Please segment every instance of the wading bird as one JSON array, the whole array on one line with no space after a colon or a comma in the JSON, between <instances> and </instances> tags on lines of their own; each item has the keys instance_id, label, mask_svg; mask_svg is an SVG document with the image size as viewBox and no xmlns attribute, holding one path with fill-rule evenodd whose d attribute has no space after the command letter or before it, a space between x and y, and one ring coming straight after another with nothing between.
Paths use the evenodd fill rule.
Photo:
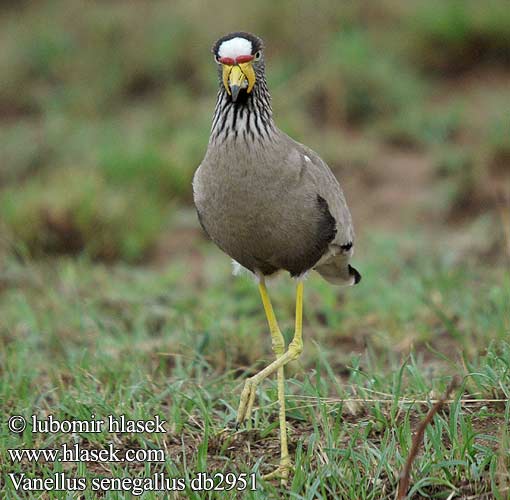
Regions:
<instances>
[{"instance_id":1,"label":"wading bird","mask_svg":"<svg viewBox=\"0 0 510 500\"><path fill-rule=\"evenodd\" d=\"M255 35L237 31L221 38L213 45L213 55L217 66L220 83L207 151L193 178L194 199L200 223L213 242L236 262L256 276L272 340L272 349L277 359L258 373L246 380L237 414L237 424L250 418L258 384L273 373L277 372L281 453L280 465L269 477L281 476L283 483L287 479L291 465L287 442L284 385L284 367L289 361L297 359L303 350L302 331L303 279L313 269L332 284L351 285L358 283L362 277L349 263L353 250L354 233L350 214L340 185L328 166L314 151L292 139L278 128L273 121L270 97L266 82L263 41ZM287 350L266 289L265 278L283 270L297 280L295 332Z\"/></svg>"}]
</instances>

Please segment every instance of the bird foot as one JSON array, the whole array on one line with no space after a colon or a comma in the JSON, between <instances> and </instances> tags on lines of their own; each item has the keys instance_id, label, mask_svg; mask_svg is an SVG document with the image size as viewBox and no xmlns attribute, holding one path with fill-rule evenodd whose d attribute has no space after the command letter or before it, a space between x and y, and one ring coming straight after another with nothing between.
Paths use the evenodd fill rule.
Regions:
<instances>
[{"instance_id":1,"label":"bird foot","mask_svg":"<svg viewBox=\"0 0 510 500\"><path fill-rule=\"evenodd\" d=\"M280 464L275 470L270 473L263 475L261 479L267 480L276 479L280 479L281 485L286 486L287 485L290 473L294 471L294 468L290 460L290 456L282 457Z\"/></svg>"},{"instance_id":2,"label":"bird foot","mask_svg":"<svg viewBox=\"0 0 510 500\"><path fill-rule=\"evenodd\" d=\"M303 349L302 341L294 339L289 345L288 350L265 368L252 377L248 378L245 383L241 396L236 420L237 424L240 424L251 416L256 394L256 390L259 384L269 376L285 365L290 361L297 359L300 355Z\"/></svg>"},{"instance_id":3,"label":"bird foot","mask_svg":"<svg viewBox=\"0 0 510 500\"><path fill-rule=\"evenodd\" d=\"M246 380L245 385L241 394L236 421L237 427L246 420L250 420L256 395L257 384L253 382L254 381L250 378Z\"/></svg>"}]
</instances>

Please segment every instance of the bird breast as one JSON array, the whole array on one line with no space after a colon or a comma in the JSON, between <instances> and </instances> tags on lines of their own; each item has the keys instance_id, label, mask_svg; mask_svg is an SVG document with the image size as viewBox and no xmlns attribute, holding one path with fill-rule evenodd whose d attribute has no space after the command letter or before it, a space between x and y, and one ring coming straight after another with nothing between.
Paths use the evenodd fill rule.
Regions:
<instances>
[{"instance_id":1,"label":"bird breast","mask_svg":"<svg viewBox=\"0 0 510 500\"><path fill-rule=\"evenodd\" d=\"M308 171L306 158L289 158L289 150L283 154L268 144L265 149L251 152L235 150L223 151L221 155L209 152L197 171L193 182L195 202L202 225L213 241L234 259L249 269L256 269L266 264L277 268L285 266L285 262L297 261L304 255L309 255L315 244L322 214L318 208L317 199L316 178Z\"/></svg>"}]
</instances>

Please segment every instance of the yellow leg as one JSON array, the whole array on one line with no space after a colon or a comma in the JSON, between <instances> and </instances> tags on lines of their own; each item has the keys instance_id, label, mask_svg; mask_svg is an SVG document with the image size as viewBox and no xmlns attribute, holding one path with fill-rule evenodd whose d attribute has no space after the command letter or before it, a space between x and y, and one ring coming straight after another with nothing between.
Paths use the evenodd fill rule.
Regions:
<instances>
[{"instance_id":1,"label":"yellow leg","mask_svg":"<svg viewBox=\"0 0 510 500\"><path fill-rule=\"evenodd\" d=\"M262 277L259 285L259 289L270 331L272 342L272 349L277 359L285 352L285 342L277 322L267 290L264 280ZM255 396L255 391L252 391L247 406L245 420L251 415ZM280 384L281 386L283 395L284 375L282 366L278 371L278 387L280 391ZM282 402L279 394L280 406ZM284 400L282 405L285 405Z\"/></svg>"},{"instance_id":2,"label":"yellow leg","mask_svg":"<svg viewBox=\"0 0 510 500\"><path fill-rule=\"evenodd\" d=\"M286 482L288 477L291 464L288 448L286 421L285 394L285 387L284 366L280 366L277 371L277 379L279 410L280 438L281 456L280 465L282 482ZM272 339L272 348L277 359L283 355L285 350L285 346L284 339L277 323L267 290L264 282L262 280L259 287L262 300L268 321ZM247 411L251 413L251 406Z\"/></svg>"},{"instance_id":3,"label":"yellow leg","mask_svg":"<svg viewBox=\"0 0 510 500\"><path fill-rule=\"evenodd\" d=\"M294 337L286 353L284 350L284 340L277 323L265 285L262 279L259 287L272 338L272 346L277 359L257 374L246 381L241 397L237 418L237 422L240 423L251 416L252 409L258 384L276 371L278 380L278 397L280 406L279 413L281 449L281 459L279 468L273 473L267 476L269 478L278 475L282 477L282 483L286 483L291 465L288 450L285 405L284 382L284 366L290 361L298 358L303 349L302 332L303 288L303 282L298 282L296 294L296 308L295 331Z\"/></svg>"}]
</instances>

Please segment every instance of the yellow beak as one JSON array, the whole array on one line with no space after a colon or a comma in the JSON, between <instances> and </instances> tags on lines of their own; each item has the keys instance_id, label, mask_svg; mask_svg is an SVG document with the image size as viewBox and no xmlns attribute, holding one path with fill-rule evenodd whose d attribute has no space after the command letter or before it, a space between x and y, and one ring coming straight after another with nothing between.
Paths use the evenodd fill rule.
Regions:
<instances>
[{"instance_id":1,"label":"yellow beak","mask_svg":"<svg viewBox=\"0 0 510 500\"><path fill-rule=\"evenodd\" d=\"M234 103L237 99L239 92L242 88L246 88L247 93L251 92L255 83L256 77L251 61L244 63L240 63L236 65L223 65L223 84L228 94L232 96Z\"/></svg>"}]
</instances>

